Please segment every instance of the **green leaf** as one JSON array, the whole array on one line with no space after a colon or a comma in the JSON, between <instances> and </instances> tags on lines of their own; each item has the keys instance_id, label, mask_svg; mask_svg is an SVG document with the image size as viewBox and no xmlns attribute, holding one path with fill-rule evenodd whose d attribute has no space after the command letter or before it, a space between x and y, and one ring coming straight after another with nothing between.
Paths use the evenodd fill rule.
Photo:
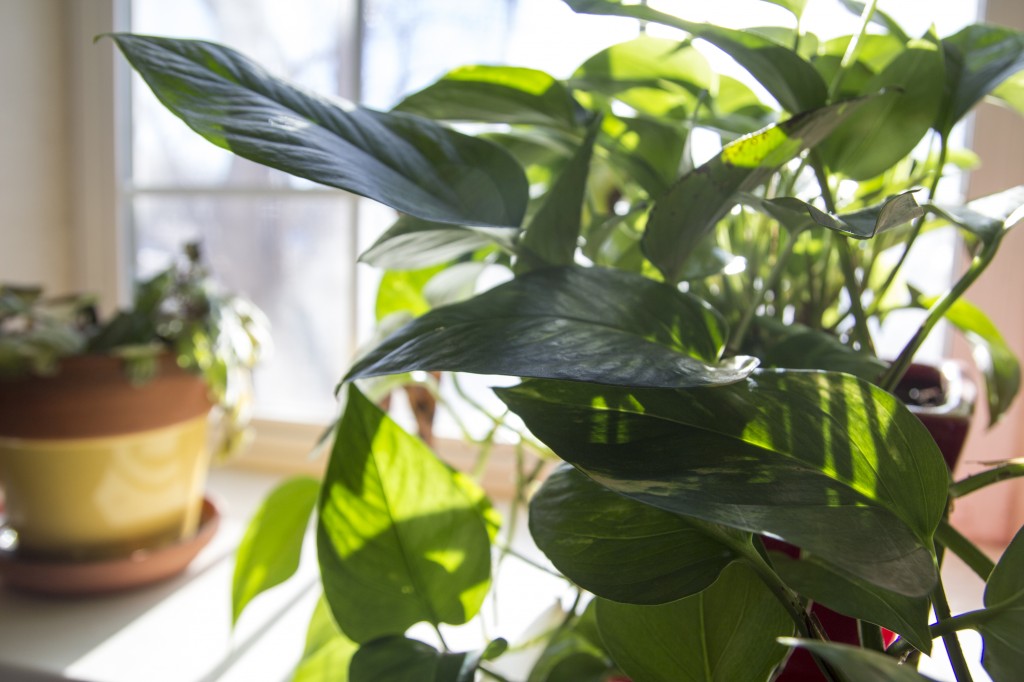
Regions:
<instances>
[{"instance_id":1,"label":"green leaf","mask_svg":"<svg viewBox=\"0 0 1024 682\"><path fill-rule=\"evenodd\" d=\"M571 467L563 466L552 473L530 501L529 529L537 545L559 570L576 584L597 595L618 602L637 604L661 604L700 592L716 580L723 569L737 557L731 549L706 533L700 523L641 503L602 487ZM737 541L744 542L740 533Z\"/></svg>"},{"instance_id":2,"label":"green leaf","mask_svg":"<svg viewBox=\"0 0 1024 682\"><path fill-rule=\"evenodd\" d=\"M479 653L458 653L440 652L425 643L403 637L387 637L370 642L362 646L353 657L349 673L349 682L473 682L480 657Z\"/></svg>"},{"instance_id":3,"label":"green leaf","mask_svg":"<svg viewBox=\"0 0 1024 682\"><path fill-rule=\"evenodd\" d=\"M935 123L936 130L947 136L955 124L967 114L974 105L1008 78L1024 69L1024 33L1010 28L990 25L974 24L941 41L946 63L946 95L943 99Z\"/></svg>"},{"instance_id":4,"label":"green leaf","mask_svg":"<svg viewBox=\"0 0 1024 682\"><path fill-rule=\"evenodd\" d=\"M113 40L164 105L206 139L245 158L317 182L370 198L422 219L447 223L507 227L519 225L526 207L528 188L521 167L499 146L455 132L426 119L399 113L383 113L353 105L340 105L271 76L253 62L229 48L206 42L114 33Z\"/></svg>"},{"instance_id":5,"label":"green leaf","mask_svg":"<svg viewBox=\"0 0 1024 682\"><path fill-rule=\"evenodd\" d=\"M490 582L490 539L478 502L466 494L464 483L417 438L406 433L350 385L345 412L339 424L322 491L317 535L320 565L325 594L338 626L353 640L362 644L378 637L400 634L417 622L464 624L478 611Z\"/></svg>"},{"instance_id":6,"label":"green leaf","mask_svg":"<svg viewBox=\"0 0 1024 682\"><path fill-rule=\"evenodd\" d=\"M686 143L686 130L678 125L670 126L661 121L644 118L626 118L606 114L598 144L609 153L607 159L601 159L618 175L632 179L650 195L655 196L662 194L679 175L681 161Z\"/></svg>"},{"instance_id":7,"label":"green leaf","mask_svg":"<svg viewBox=\"0 0 1024 682\"><path fill-rule=\"evenodd\" d=\"M766 680L785 654L785 649L776 642L777 637L792 634L794 626L787 613L752 570L742 564L733 564L724 571L718 581L701 593L663 605L645 606L622 604L597 598L597 619L602 638L615 662L636 682L677 682L681 680L709 682L733 682Z\"/></svg>"},{"instance_id":8,"label":"green leaf","mask_svg":"<svg viewBox=\"0 0 1024 682\"><path fill-rule=\"evenodd\" d=\"M423 289L432 278L444 269L443 264L419 270L402 270L386 271L379 282L375 306L375 317L378 322L395 313L405 313L414 317L419 316L430 310L431 306L424 296Z\"/></svg>"},{"instance_id":9,"label":"green leaf","mask_svg":"<svg viewBox=\"0 0 1024 682\"><path fill-rule=\"evenodd\" d=\"M597 627L596 616L596 600L590 600L583 613L567 627L562 628L549 639L546 647L531 670L527 682L608 682L608 676L615 668L603 646Z\"/></svg>"},{"instance_id":10,"label":"green leaf","mask_svg":"<svg viewBox=\"0 0 1024 682\"><path fill-rule=\"evenodd\" d=\"M783 325L770 319L756 319L755 325L765 339L761 343L763 350L754 354L762 360L763 366L791 369L814 369L848 373L866 380L876 379L888 366L873 354L856 350L842 343L832 334L812 329L796 323Z\"/></svg>"},{"instance_id":11,"label":"green leaf","mask_svg":"<svg viewBox=\"0 0 1024 682\"><path fill-rule=\"evenodd\" d=\"M957 225L988 244L999 238L1003 232L1011 228L1024 217L1024 185L1019 185L1000 192L973 200L962 206L956 205L932 204L925 206L928 210Z\"/></svg>"},{"instance_id":12,"label":"green leaf","mask_svg":"<svg viewBox=\"0 0 1024 682\"><path fill-rule=\"evenodd\" d=\"M565 87L550 75L539 70L508 66L471 65L457 68L426 88L410 95L396 105L393 110L441 120L549 126L570 130L577 128L582 110Z\"/></svg>"},{"instance_id":13,"label":"green leaf","mask_svg":"<svg viewBox=\"0 0 1024 682\"><path fill-rule=\"evenodd\" d=\"M1024 529L1020 529L1005 551L988 579L984 595L984 604L986 609L997 612L995 616L977 627L984 640L984 649L982 663L994 682L1010 682L1019 678L1024 661L1024 640L1020 637L1024 629Z\"/></svg>"},{"instance_id":14,"label":"green leaf","mask_svg":"<svg viewBox=\"0 0 1024 682\"><path fill-rule=\"evenodd\" d=\"M1020 364L1015 354L996 327L983 311L964 299L957 299L947 311L944 317L962 332L972 348L972 355L985 380L990 426L994 425L1006 412L1020 388L1021 378ZM915 302L926 310L939 300L938 296L930 297L918 296Z\"/></svg>"},{"instance_id":15,"label":"green leaf","mask_svg":"<svg viewBox=\"0 0 1024 682\"><path fill-rule=\"evenodd\" d=\"M568 84L575 89L612 96L641 112L657 117L667 116L680 118L693 109L699 95L712 89L714 84L714 75L705 57L696 49L677 40L653 37L643 34L631 40L606 48L585 61L572 76Z\"/></svg>"},{"instance_id":16,"label":"green leaf","mask_svg":"<svg viewBox=\"0 0 1024 682\"><path fill-rule=\"evenodd\" d=\"M445 263L487 247L498 246L511 253L514 249L513 240L519 231L499 228L477 228L451 225L427 221L409 216L402 216L360 256L359 261L384 270L416 270Z\"/></svg>"},{"instance_id":17,"label":"green leaf","mask_svg":"<svg viewBox=\"0 0 1024 682\"><path fill-rule=\"evenodd\" d=\"M782 197L775 199L765 199L752 195L743 195L740 201L774 218L789 230L794 232L816 225L858 239L869 239L880 233L907 223L924 215L924 209L918 205L914 197L915 190L909 190L888 198L880 204L854 212L836 215L828 213L808 203L793 197Z\"/></svg>"},{"instance_id":18,"label":"green leaf","mask_svg":"<svg viewBox=\"0 0 1024 682\"><path fill-rule=\"evenodd\" d=\"M915 40L910 42L905 50L889 63L883 71L869 80L863 87L861 94L884 93L861 106L819 146L821 157L832 171L842 173L856 180L865 180L883 173L912 151L932 126L935 114L943 96L944 68L942 52L934 40Z\"/></svg>"},{"instance_id":19,"label":"green leaf","mask_svg":"<svg viewBox=\"0 0 1024 682\"><path fill-rule=\"evenodd\" d=\"M283 582L293 575L298 568L302 547L310 517L315 506L320 487L319 481L309 477L296 477L283 482L267 496L251 520L237 550L232 585L232 624L236 623L248 603L259 594Z\"/></svg>"},{"instance_id":20,"label":"green leaf","mask_svg":"<svg viewBox=\"0 0 1024 682\"><path fill-rule=\"evenodd\" d=\"M991 91L990 95L993 100L1009 108L1014 111L1019 115L1024 115L1024 72L1020 72L1009 77L993 90Z\"/></svg>"},{"instance_id":21,"label":"green leaf","mask_svg":"<svg viewBox=\"0 0 1024 682\"><path fill-rule=\"evenodd\" d=\"M918 649L926 654L930 653L932 641L928 620L930 604L927 597L910 597L892 592L837 571L806 554L798 560L779 553L772 553L772 566L787 585L800 594L837 612L884 627L903 636Z\"/></svg>"},{"instance_id":22,"label":"green leaf","mask_svg":"<svg viewBox=\"0 0 1024 682\"><path fill-rule=\"evenodd\" d=\"M576 267L539 269L490 290L466 302L435 309L397 331L352 367L348 380L413 370L466 372L644 386L684 386L736 382L754 369L750 358L736 358L718 364L726 335L725 321L705 303L674 288L634 274L605 269Z\"/></svg>"},{"instance_id":23,"label":"green leaf","mask_svg":"<svg viewBox=\"0 0 1024 682\"><path fill-rule=\"evenodd\" d=\"M894 397L872 385L848 375L814 372L765 370L733 385L677 390L629 389L563 382L528 381L516 387L497 389L498 396L525 421L526 426L557 454L602 485L636 500L666 510L743 530L780 537L871 583L910 596L924 595L935 585L933 534L945 509L949 475L939 450L921 422Z\"/></svg>"},{"instance_id":24,"label":"green leaf","mask_svg":"<svg viewBox=\"0 0 1024 682\"><path fill-rule=\"evenodd\" d=\"M651 212L643 242L644 252L670 282L678 282L685 262L701 240L735 204L737 193L747 191L761 184L780 166L822 140L866 100L858 100L815 110L801 114L730 143L715 157L684 176L661 197Z\"/></svg>"},{"instance_id":25,"label":"green leaf","mask_svg":"<svg viewBox=\"0 0 1024 682\"><path fill-rule=\"evenodd\" d=\"M339 630L331 615L329 606L322 596L318 602L310 621L303 655L290 682L348 682L348 673L350 662L358 647Z\"/></svg>"},{"instance_id":26,"label":"green leaf","mask_svg":"<svg viewBox=\"0 0 1024 682\"><path fill-rule=\"evenodd\" d=\"M754 33L687 21L640 4L624 4L617 0L564 0L575 12L630 17L677 28L709 42L725 52L744 68L788 111L796 113L822 106L826 102L827 86L813 67L796 53L764 37Z\"/></svg>"},{"instance_id":27,"label":"green leaf","mask_svg":"<svg viewBox=\"0 0 1024 682\"><path fill-rule=\"evenodd\" d=\"M581 213L586 191L594 142L601 124L597 120L591 127L578 149L543 199L540 206L531 218L519 244L519 264L530 269L545 265L571 265L574 261L580 233Z\"/></svg>"},{"instance_id":28,"label":"green leaf","mask_svg":"<svg viewBox=\"0 0 1024 682\"><path fill-rule=\"evenodd\" d=\"M849 645L821 641L790 638L784 638L779 641L788 646L805 648L843 672L843 679L849 682L924 682L932 680L918 673L911 667L899 664L894 658L881 653Z\"/></svg>"},{"instance_id":29,"label":"green leaf","mask_svg":"<svg viewBox=\"0 0 1024 682\"><path fill-rule=\"evenodd\" d=\"M763 0L766 2L777 5L786 9L793 13L795 17L800 18L804 11L808 0Z\"/></svg>"}]
</instances>

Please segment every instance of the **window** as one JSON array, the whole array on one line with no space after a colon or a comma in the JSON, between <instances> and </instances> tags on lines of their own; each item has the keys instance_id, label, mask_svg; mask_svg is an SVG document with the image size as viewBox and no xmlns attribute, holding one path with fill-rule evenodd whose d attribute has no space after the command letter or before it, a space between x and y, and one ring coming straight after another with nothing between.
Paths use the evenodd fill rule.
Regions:
<instances>
[{"instance_id":1,"label":"window","mask_svg":"<svg viewBox=\"0 0 1024 682\"><path fill-rule=\"evenodd\" d=\"M257 410L261 417L292 422L323 422L333 414L333 389L359 343L369 332L375 275L355 265L356 256L389 221L390 211L336 190L323 188L235 157L201 139L165 110L136 77L131 99L130 171L122 194L132 227L134 263L140 277L160 268L187 240L200 238L211 267L232 288L251 296L269 315L274 326L275 354L257 376ZM296 0L292 2L219 0L131 0L131 29L138 32L212 39L245 52L276 74L323 92L384 109L458 64L507 62L544 69L564 77L586 56L637 33L636 21L576 15L560 0L490 0L467 3L456 0ZM934 18L939 34L948 34L976 18L976 3L913 1L886 7L911 33L924 33ZM956 242L948 238L935 240L926 259L931 269L909 268L924 273L918 285L927 288L950 278ZM837 3L811 3L804 24L826 38L837 17L849 25L850 15ZM752 1L746 25L770 20L784 10L770 3ZM723 17L713 4L689 2L695 17L735 25L736 17ZM894 316L893 354L904 337ZM725 57L717 66L735 74L739 69ZM933 339L932 354L940 355L944 343Z\"/></svg>"}]
</instances>

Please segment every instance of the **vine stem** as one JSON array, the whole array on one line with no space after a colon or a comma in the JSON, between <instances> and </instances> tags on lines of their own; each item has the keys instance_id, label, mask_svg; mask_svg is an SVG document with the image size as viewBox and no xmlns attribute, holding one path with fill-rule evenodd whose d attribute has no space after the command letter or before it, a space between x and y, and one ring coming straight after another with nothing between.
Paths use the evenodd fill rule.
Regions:
<instances>
[{"instance_id":1,"label":"vine stem","mask_svg":"<svg viewBox=\"0 0 1024 682\"><path fill-rule=\"evenodd\" d=\"M987 581L995 567L994 563L973 543L956 530L945 518L937 528L935 538L941 545L955 554L984 581Z\"/></svg>"},{"instance_id":2,"label":"vine stem","mask_svg":"<svg viewBox=\"0 0 1024 682\"><path fill-rule=\"evenodd\" d=\"M942 639L957 682L974 682L972 677L956 632L942 633ZM949 620L953 620L943 584L940 578L932 595L933 608L940 623Z\"/></svg>"},{"instance_id":3,"label":"vine stem","mask_svg":"<svg viewBox=\"0 0 1024 682\"><path fill-rule=\"evenodd\" d=\"M730 351L736 353L739 349L758 308L761 304L766 292L773 289L778 283L785 269L788 260L795 248L801 232L797 232L790 235L779 254L763 287L746 310L743 317L734 332L730 346Z\"/></svg>"},{"instance_id":4,"label":"vine stem","mask_svg":"<svg viewBox=\"0 0 1024 682\"><path fill-rule=\"evenodd\" d=\"M903 376L923 342L934 327L950 308L985 270L995 257L1002 239L1004 232L998 232L990 242L986 244L981 253L974 257L967 271L953 287L929 308L926 319L911 338L884 375L879 383L880 387L887 391L892 392Z\"/></svg>"}]
</instances>

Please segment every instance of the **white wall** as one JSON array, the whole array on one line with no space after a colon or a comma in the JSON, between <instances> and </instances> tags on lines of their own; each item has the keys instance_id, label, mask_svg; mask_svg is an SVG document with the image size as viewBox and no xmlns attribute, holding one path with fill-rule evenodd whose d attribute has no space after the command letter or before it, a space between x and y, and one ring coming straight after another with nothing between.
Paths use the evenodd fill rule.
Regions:
<instances>
[{"instance_id":1,"label":"white wall","mask_svg":"<svg viewBox=\"0 0 1024 682\"><path fill-rule=\"evenodd\" d=\"M43 284L54 292L65 291L71 286L68 148L68 104L63 33L63 0L0 0L0 123L0 281Z\"/></svg>"}]
</instances>

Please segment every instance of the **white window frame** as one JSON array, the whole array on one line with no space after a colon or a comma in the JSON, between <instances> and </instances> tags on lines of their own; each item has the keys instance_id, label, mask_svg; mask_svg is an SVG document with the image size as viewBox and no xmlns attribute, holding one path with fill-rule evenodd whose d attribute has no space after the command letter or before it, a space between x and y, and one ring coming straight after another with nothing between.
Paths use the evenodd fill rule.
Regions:
<instances>
[{"instance_id":1,"label":"white window frame","mask_svg":"<svg viewBox=\"0 0 1024 682\"><path fill-rule=\"evenodd\" d=\"M108 311L130 299L133 254L129 217L126 210L132 189L123 182L128 165L127 146L122 136L128 124L129 69L123 58L115 54L111 41L102 41L97 45L75 43L67 57L72 108L71 130L72 260L72 286L99 293L102 308ZM969 176L968 196L977 196L1024 181L1024 136L1018 135L1020 120L982 109L978 116L978 132L974 136L976 152L990 164ZM241 463L282 471L320 471L323 459L311 460L305 456L322 431L322 426L279 421L259 421L256 426L258 437ZM64 5L73 31L97 35L128 27L128 0L85 0ZM1024 311L1002 285L972 290L972 301L986 309L1007 336L1008 342L1020 352L1024 347ZM1024 238L1008 240L989 280L1021 282L1014 290L1024 290L1024 274L1015 265L1024 255ZM991 21L1024 29L1024 9L1017 0L986 0L983 15ZM1014 446L1014 451L1024 447L1024 400L1019 400L1001 428L1000 442ZM354 67L352 91L358 86L359 19L362 3L357 0L344 0L352 9L351 41ZM452 441L441 448L459 453L466 448ZM1018 502L1015 514L1024 518L1024 498Z\"/></svg>"}]
</instances>

